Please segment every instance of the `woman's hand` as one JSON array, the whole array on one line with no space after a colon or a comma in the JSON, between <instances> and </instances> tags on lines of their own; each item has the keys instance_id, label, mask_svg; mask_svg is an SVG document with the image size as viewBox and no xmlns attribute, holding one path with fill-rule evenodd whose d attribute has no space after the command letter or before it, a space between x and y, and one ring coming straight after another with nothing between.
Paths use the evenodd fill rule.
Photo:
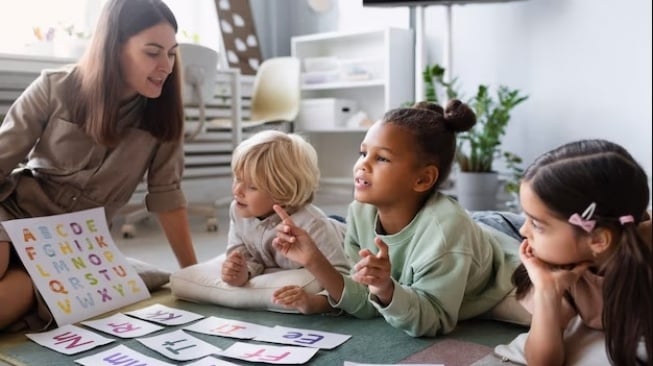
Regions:
<instances>
[{"instance_id":1,"label":"woman's hand","mask_svg":"<svg viewBox=\"0 0 653 366\"><path fill-rule=\"evenodd\" d=\"M367 285L371 294L375 295L383 306L387 306L391 302L394 289L394 283L391 277L391 265L388 254L388 246L380 238L375 237L375 245L379 248L379 252L375 255L367 249L360 250L359 253L361 259L354 267L356 272L351 276L356 282Z\"/></svg>"}]
</instances>

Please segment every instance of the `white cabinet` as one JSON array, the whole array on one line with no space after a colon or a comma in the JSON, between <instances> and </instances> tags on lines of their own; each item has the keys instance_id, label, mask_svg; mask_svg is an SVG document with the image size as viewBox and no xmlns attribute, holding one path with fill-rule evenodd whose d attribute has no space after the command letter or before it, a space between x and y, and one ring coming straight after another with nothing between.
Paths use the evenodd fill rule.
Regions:
<instances>
[{"instance_id":1,"label":"white cabinet","mask_svg":"<svg viewBox=\"0 0 653 366\"><path fill-rule=\"evenodd\" d=\"M412 31L407 29L386 28L378 30L342 33L324 33L293 37L291 43L292 55L302 60L302 99L331 98L352 100L356 102L357 109L366 113L371 120L379 119L385 111L399 106L404 103L414 101L414 44ZM310 128L310 130L334 130L332 121L325 120L323 129ZM343 129L360 129L359 126L339 126ZM298 121L297 129L303 131L301 121Z\"/></svg>"},{"instance_id":2,"label":"white cabinet","mask_svg":"<svg viewBox=\"0 0 653 366\"><path fill-rule=\"evenodd\" d=\"M358 156L359 146L367 126L340 120L334 120L333 116L344 115L348 116L361 112L365 113L370 121L377 121L388 110L399 107L414 100L414 42L412 29L386 28L378 30L324 33L293 37L291 41L291 54L302 61L302 102L306 107L296 121L295 130L308 136L318 151L323 183L341 183L352 186L352 167ZM326 110L322 113L315 109L316 104L330 108L342 105L354 105L356 110L338 111ZM305 121L310 116L310 122Z\"/></svg>"}]
</instances>

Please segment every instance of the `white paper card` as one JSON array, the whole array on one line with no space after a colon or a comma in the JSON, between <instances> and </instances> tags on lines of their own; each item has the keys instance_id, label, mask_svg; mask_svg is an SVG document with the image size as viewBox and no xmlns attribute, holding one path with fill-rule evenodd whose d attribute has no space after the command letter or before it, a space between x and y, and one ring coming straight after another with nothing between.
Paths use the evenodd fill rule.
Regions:
<instances>
[{"instance_id":1,"label":"white paper card","mask_svg":"<svg viewBox=\"0 0 653 366\"><path fill-rule=\"evenodd\" d=\"M84 325L117 337L124 338L131 338L140 337L165 328L139 319L133 318L121 313L118 313L114 315L100 319L81 322Z\"/></svg>"},{"instance_id":2,"label":"white paper card","mask_svg":"<svg viewBox=\"0 0 653 366\"><path fill-rule=\"evenodd\" d=\"M325 349L333 349L346 341L352 336L348 335L305 329L276 326L268 332L259 334L253 340L268 342Z\"/></svg>"},{"instance_id":3,"label":"white paper card","mask_svg":"<svg viewBox=\"0 0 653 366\"><path fill-rule=\"evenodd\" d=\"M110 234L103 207L93 209L52 216L4 221L2 225L9 235L16 250L36 287L40 292L59 326L78 322L150 297L148 290L142 280L115 245Z\"/></svg>"},{"instance_id":4,"label":"white paper card","mask_svg":"<svg viewBox=\"0 0 653 366\"><path fill-rule=\"evenodd\" d=\"M73 325L66 325L50 331L38 333L29 333L25 335L33 341L43 346L63 354L70 355L85 351L93 348L113 342L115 340L103 337L95 333Z\"/></svg>"},{"instance_id":5,"label":"white paper card","mask_svg":"<svg viewBox=\"0 0 653 366\"><path fill-rule=\"evenodd\" d=\"M187 330L205 334L232 338L245 339L253 339L259 334L271 331L270 327L260 325L256 324L211 316L207 318L183 328Z\"/></svg>"},{"instance_id":6,"label":"white paper card","mask_svg":"<svg viewBox=\"0 0 653 366\"><path fill-rule=\"evenodd\" d=\"M101 366L105 365L110 366L122 365L145 366L176 366L172 364L149 357L131 349L124 345L119 345L108 350L75 360L76 363L86 366Z\"/></svg>"},{"instance_id":7,"label":"white paper card","mask_svg":"<svg viewBox=\"0 0 653 366\"><path fill-rule=\"evenodd\" d=\"M302 364L307 362L318 352L317 348L286 346L279 346L244 343L245 342L236 342L223 352L222 356L239 359L251 362L257 362L277 364Z\"/></svg>"},{"instance_id":8,"label":"white paper card","mask_svg":"<svg viewBox=\"0 0 653 366\"><path fill-rule=\"evenodd\" d=\"M348 361L344 361L344 362L343 366L382 366L395 365L402 366L399 364L378 364L360 363ZM410 366L444 366L444 364L410 364Z\"/></svg>"},{"instance_id":9,"label":"white paper card","mask_svg":"<svg viewBox=\"0 0 653 366\"><path fill-rule=\"evenodd\" d=\"M136 339L147 347L171 359L179 361L186 361L193 360L213 354L220 355L223 351L218 347L210 344L192 336L186 333L182 329L166 333L156 336Z\"/></svg>"},{"instance_id":10,"label":"white paper card","mask_svg":"<svg viewBox=\"0 0 653 366\"><path fill-rule=\"evenodd\" d=\"M126 312L126 314L145 320L146 320L170 326L185 324L205 317L199 314L158 304L155 304L150 306L140 309L134 311Z\"/></svg>"},{"instance_id":11,"label":"white paper card","mask_svg":"<svg viewBox=\"0 0 653 366\"><path fill-rule=\"evenodd\" d=\"M185 366L239 366L239 365L210 356L206 357L194 362L183 365Z\"/></svg>"}]
</instances>

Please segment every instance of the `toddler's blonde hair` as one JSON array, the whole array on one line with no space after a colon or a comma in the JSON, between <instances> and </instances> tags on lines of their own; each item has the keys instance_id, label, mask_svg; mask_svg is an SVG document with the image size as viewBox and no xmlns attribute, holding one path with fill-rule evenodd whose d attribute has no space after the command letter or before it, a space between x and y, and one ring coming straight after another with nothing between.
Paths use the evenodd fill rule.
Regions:
<instances>
[{"instance_id":1,"label":"toddler's blonde hair","mask_svg":"<svg viewBox=\"0 0 653 366\"><path fill-rule=\"evenodd\" d=\"M268 193L274 201L288 208L298 208L311 202L318 187L320 175L318 164L317 154L313 146L300 135L273 130L264 130L241 142L233 152L231 165L234 178L245 181L258 189Z\"/></svg>"}]
</instances>

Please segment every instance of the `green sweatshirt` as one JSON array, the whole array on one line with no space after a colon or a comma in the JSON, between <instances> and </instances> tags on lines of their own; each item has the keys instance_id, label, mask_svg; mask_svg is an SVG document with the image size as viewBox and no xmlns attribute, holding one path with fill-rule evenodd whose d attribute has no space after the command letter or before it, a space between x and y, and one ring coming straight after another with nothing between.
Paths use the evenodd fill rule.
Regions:
<instances>
[{"instance_id":1,"label":"green sweatshirt","mask_svg":"<svg viewBox=\"0 0 653 366\"><path fill-rule=\"evenodd\" d=\"M391 265L391 275L395 284L391 303L384 307L376 301L376 297L370 295L367 287L354 281L348 276L344 277L345 286L340 302L331 304L361 319L382 315L388 323L412 336L434 336L451 332L459 320L470 318L486 312L502 300L512 289L510 278L519 261L517 240L489 227L475 223L464 209L452 198L437 192L426 203L410 223L398 233L391 235L380 235L376 233L378 222L377 211L374 206L354 201L349 207L347 232L344 245L348 259L354 263L359 261L358 251L365 247L374 253L379 252L373 240L378 235L388 246Z\"/></svg>"}]
</instances>

